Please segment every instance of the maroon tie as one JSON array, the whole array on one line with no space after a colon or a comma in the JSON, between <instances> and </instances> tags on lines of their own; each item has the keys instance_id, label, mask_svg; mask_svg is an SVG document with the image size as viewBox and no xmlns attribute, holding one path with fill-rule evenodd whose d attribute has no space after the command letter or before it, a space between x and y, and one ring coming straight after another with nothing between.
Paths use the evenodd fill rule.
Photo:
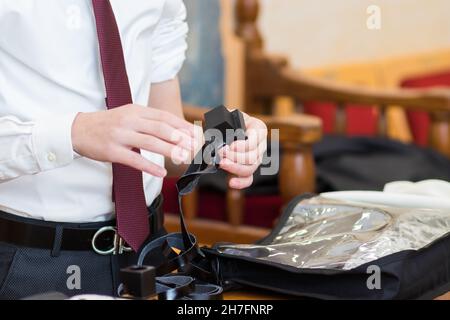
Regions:
<instances>
[{"instance_id":1,"label":"maroon tie","mask_svg":"<svg viewBox=\"0 0 450 320\"><path fill-rule=\"evenodd\" d=\"M122 45L119 31L111 5L109 0L92 0L96 22L99 46L106 89L106 104L109 109L132 103L132 97L126 69ZM143 186L142 173L139 171L124 165L113 163L113 199L115 203L115 209L117 220L118 233L125 241L129 245L137 252L150 233L149 227L148 216ZM133 150L139 152L139 150Z\"/></svg>"}]
</instances>

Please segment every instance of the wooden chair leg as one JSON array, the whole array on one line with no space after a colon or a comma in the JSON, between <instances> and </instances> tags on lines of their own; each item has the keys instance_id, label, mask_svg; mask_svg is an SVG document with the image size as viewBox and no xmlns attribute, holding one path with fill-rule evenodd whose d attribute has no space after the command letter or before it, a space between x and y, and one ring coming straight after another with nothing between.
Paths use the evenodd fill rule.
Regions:
<instances>
[{"instance_id":1,"label":"wooden chair leg","mask_svg":"<svg viewBox=\"0 0 450 320\"><path fill-rule=\"evenodd\" d=\"M310 192L315 192L316 188L315 177L315 166L312 149L312 145L299 145L284 143L283 146L283 156L281 160L279 179L280 192L283 198L283 202L286 203L299 194Z\"/></svg>"},{"instance_id":2,"label":"wooden chair leg","mask_svg":"<svg viewBox=\"0 0 450 320\"><path fill-rule=\"evenodd\" d=\"M431 121L430 144L434 149L439 151L443 154L450 158L450 113L446 113L442 112L443 113L435 113L431 114Z\"/></svg>"},{"instance_id":3,"label":"wooden chair leg","mask_svg":"<svg viewBox=\"0 0 450 320\"><path fill-rule=\"evenodd\" d=\"M226 206L227 219L231 226L240 226L243 221L245 201L245 197L243 191L229 188L227 188L226 198L226 202L227 208ZM227 183L228 183L232 176L228 176Z\"/></svg>"},{"instance_id":4,"label":"wooden chair leg","mask_svg":"<svg viewBox=\"0 0 450 320\"><path fill-rule=\"evenodd\" d=\"M182 201L182 206L185 219L189 221L189 220L193 220L197 215L198 209L198 192L199 191L195 190L193 192L187 195L183 196Z\"/></svg>"}]
</instances>

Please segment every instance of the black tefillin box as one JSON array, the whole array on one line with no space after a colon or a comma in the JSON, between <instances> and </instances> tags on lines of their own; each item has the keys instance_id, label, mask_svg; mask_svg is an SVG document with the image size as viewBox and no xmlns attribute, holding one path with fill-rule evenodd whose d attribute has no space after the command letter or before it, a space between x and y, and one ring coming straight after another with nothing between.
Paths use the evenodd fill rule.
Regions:
<instances>
[{"instance_id":1,"label":"black tefillin box","mask_svg":"<svg viewBox=\"0 0 450 320\"><path fill-rule=\"evenodd\" d=\"M123 269L122 268L120 273L124 291L127 295L136 299L148 299L156 294L156 275L155 268L150 266L131 266Z\"/></svg>"},{"instance_id":2,"label":"black tefillin box","mask_svg":"<svg viewBox=\"0 0 450 320\"><path fill-rule=\"evenodd\" d=\"M208 130L213 129L218 130L220 133L222 138L220 142L224 142L225 144L229 144L236 140L245 140L246 136L245 134L246 128L244 118L242 113L238 110L230 111L222 105L211 110L207 112L204 116L205 120L204 129L206 135L208 135Z\"/></svg>"}]
</instances>

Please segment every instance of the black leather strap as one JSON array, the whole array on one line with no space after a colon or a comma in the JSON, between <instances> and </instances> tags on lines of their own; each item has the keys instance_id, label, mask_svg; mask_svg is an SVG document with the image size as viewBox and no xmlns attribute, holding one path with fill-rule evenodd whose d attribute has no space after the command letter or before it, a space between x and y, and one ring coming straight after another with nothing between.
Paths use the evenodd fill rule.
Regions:
<instances>
[{"instance_id":1,"label":"black leather strap","mask_svg":"<svg viewBox=\"0 0 450 320\"><path fill-rule=\"evenodd\" d=\"M180 299L191 294L195 291L195 285L194 283L195 279L191 277L178 275L174 276L166 275L168 276L160 277L156 278L156 290L159 300L175 300Z\"/></svg>"},{"instance_id":2,"label":"black leather strap","mask_svg":"<svg viewBox=\"0 0 450 320\"><path fill-rule=\"evenodd\" d=\"M187 296L187 298L194 300L223 300L223 289L221 286L210 284L195 284L195 286L194 291Z\"/></svg>"},{"instance_id":3,"label":"black leather strap","mask_svg":"<svg viewBox=\"0 0 450 320\"><path fill-rule=\"evenodd\" d=\"M142 266L148 254L153 255L155 251L165 257L164 262L160 266L155 266L157 275L156 284L159 299L170 300L180 299L197 300L217 300L222 299L222 295L223 289L217 285L205 283L196 283L195 278L183 274L201 275L203 279L209 276L207 271L194 261L204 259L204 255L198 246L196 237L189 233L182 210L181 202L182 196L188 194L193 191L198 182L200 177L205 174L209 174L217 172L220 159L217 155L212 166L192 164L177 183L178 193L181 232L168 234L152 241L146 244L141 250L139 254L137 265ZM180 250L178 254L171 249L173 248ZM182 274L172 274L176 270ZM205 146L199 151L203 153Z\"/></svg>"},{"instance_id":4,"label":"black leather strap","mask_svg":"<svg viewBox=\"0 0 450 320\"><path fill-rule=\"evenodd\" d=\"M185 300L223 300L223 291L222 287L216 285L205 283L196 283L196 279L190 276L176 275L169 275L156 278L156 289L159 300L176 300L180 299Z\"/></svg>"}]
</instances>

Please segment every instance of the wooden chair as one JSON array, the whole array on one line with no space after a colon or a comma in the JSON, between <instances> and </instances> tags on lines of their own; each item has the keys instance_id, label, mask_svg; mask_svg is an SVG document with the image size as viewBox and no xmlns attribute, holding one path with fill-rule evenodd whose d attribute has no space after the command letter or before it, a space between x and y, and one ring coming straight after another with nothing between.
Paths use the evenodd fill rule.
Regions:
<instances>
[{"instance_id":1,"label":"wooden chair","mask_svg":"<svg viewBox=\"0 0 450 320\"><path fill-rule=\"evenodd\" d=\"M378 135L388 136L396 130L388 130L396 124L386 122L385 113L387 106L397 105L407 110L418 110L425 111L430 115L431 123L429 135L430 146L450 157L450 90L442 89L417 89L413 90L397 89L372 89L360 86L345 85L308 76L292 69L285 58L271 56L264 51L263 42L257 24L259 9L259 0L237 0L235 9L236 19L236 33L243 40L245 50L244 75L244 102L245 110L255 113L270 114L278 114L280 108L286 109L286 102L279 104L280 99L289 100L292 112L302 103L319 101L335 103L338 107L335 126L335 133L345 133L345 114L344 109L347 104L357 104L363 106L377 106L379 111Z\"/></svg>"},{"instance_id":2,"label":"wooden chair","mask_svg":"<svg viewBox=\"0 0 450 320\"><path fill-rule=\"evenodd\" d=\"M395 105L408 110L421 110L429 113L431 121L429 136L430 146L450 157L450 91L441 89L423 90L407 90L401 89L383 90L371 89L359 86L344 85L307 76L291 68L285 58L272 56L264 51L263 42L257 26L259 0L235 0L236 33L244 46L243 81L243 91L244 97L243 110L262 118L270 129L280 129L280 146L284 150L279 173L279 186L284 203L301 193L315 191L315 170L311 146L321 138L321 124L319 119L307 115L295 114L297 107L303 103L313 101L332 102L338 106L335 127L335 133L345 133L345 106L350 103L377 107L380 115L378 126L379 135L387 136L396 131L395 123L386 123L385 112L388 106ZM227 214L227 222L220 222L197 218L198 194L194 193L184 200L183 205L190 229L205 243L213 243L219 241L228 241L242 243L253 242L268 233L267 229L246 226L242 226L244 197L242 192L229 189L226 194ZM186 118L191 121L202 119L204 109L186 106L185 111ZM178 217L168 215L166 225L169 231L178 230Z\"/></svg>"}]
</instances>

